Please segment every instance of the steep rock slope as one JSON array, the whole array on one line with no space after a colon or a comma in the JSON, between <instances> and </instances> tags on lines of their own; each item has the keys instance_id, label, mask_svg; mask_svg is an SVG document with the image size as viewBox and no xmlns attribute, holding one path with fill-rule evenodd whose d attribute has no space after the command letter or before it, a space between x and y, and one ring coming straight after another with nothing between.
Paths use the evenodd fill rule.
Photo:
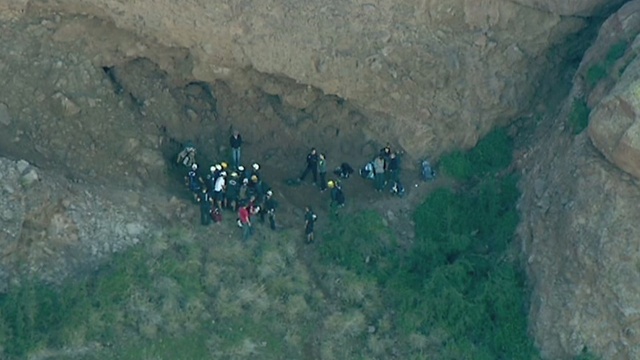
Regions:
<instances>
[{"instance_id":1,"label":"steep rock slope","mask_svg":"<svg viewBox=\"0 0 640 360\"><path fill-rule=\"evenodd\" d=\"M522 185L524 193L520 206L523 213L520 233L533 290L530 316L533 333L545 357L551 359L571 359L586 350L605 359L640 359L640 286L640 229L636 226L639 216L640 182L620 169L633 174L637 172L633 164L638 138L636 128L638 62L634 58L638 51L638 35L640 0L625 5L604 24L594 45L587 53L574 80L575 85L560 114L553 120L538 128L540 141L529 150ZM593 105L588 130L574 136L573 129L582 103ZM610 51L617 44L626 44L623 50Z\"/></svg>"},{"instance_id":2,"label":"steep rock slope","mask_svg":"<svg viewBox=\"0 0 640 360\"><path fill-rule=\"evenodd\" d=\"M37 11L92 15L113 23L118 27L137 34L144 40L134 46L125 45L120 58L114 56L94 59L100 65L110 65L140 56L148 57L178 78L208 81L224 79L237 91L264 85L248 74L247 69L286 77L349 100L361 107L367 116L375 118L370 127L379 136L399 140L401 146L415 155L437 154L446 149L471 146L496 123L503 122L525 109L548 63L546 56L549 49L583 27L585 21L570 15L590 13L608 1L590 1L581 6L570 5L571 1L550 1L542 7L539 1L475 0L390 1L322 2L272 0L266 1L193 0L186 3L173 1L59 0L46 2L14 0L4 3L4 15L23 16ZM175 52L149 50L151 44L159 44ZM293 101L292 105L303 107L307 104ZM81 33L78 38L92 35Z\"/></svg>"}]
</instances>

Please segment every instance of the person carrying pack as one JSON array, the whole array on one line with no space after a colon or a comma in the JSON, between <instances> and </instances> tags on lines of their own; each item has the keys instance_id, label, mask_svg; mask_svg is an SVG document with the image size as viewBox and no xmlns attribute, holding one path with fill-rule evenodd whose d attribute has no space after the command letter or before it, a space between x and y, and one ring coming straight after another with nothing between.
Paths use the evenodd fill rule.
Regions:
<instances>
[{"instance_id":1,"label":"person carrying pack","mask_svg":"<svg viewBox=\"0 0 640 360\"><path fill-rule=\"evenodd\" d=\"M189 168L193 167L191 166L196 163L196 150L195 146L192 142L188 141L177 157L176 163Z\"/></svg>"}]
</instances>

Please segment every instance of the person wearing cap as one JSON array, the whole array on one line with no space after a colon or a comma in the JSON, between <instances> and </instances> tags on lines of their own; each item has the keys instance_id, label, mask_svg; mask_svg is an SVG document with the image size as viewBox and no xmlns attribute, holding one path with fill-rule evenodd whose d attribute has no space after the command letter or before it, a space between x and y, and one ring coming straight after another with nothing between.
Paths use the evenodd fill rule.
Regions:
<instances>
[{"instance_id":1,"label":"person wearing cap","mask_svg":"<svg viewBox=\"0 0 640 360\"><path fill-rule=\"evenodd\" d=\"M225 171L221 171L218 177L215 182L213 196L214 203L217 209L221 209L223 206L224 192L226 184L226 175L227 175Z\"/></svg>"},{"instance_id":2,"label":"person wearing cap","mask_svg":"<svg viewBox=\"0 0 640 360\"><path fill-rule=\"evenodd\" d=\"M275 215L275 211L278 205L275 199L273 199L273 190L268 190L265 195L265 199L263 205L262 210L260 213L260 219L263 224L265 220L265 214L269 221L270 228L273 230L276 230Z\"/></svg>"},{"instance_id":3,"label":"person wearing cap","mask_svg":"<svg viewBox=\"0 0 640 360\"><path fill-rule=\"evenodd\" d=\"M191 166L190 170L185 178L185 182L188 188L192 193L195 201L197 202L199 194L202 188L201 184L201 180L197 172L198 168L198 165L194 163Z\"/></svg>"},{"instance_id":4,"label":"person wearing cap","mask_svg":"<svg viewBox=\"0 0 640 360\"><path fill-rule=\"evenodd\" d=\"M248 190L249 179L245 178L243 178L239 184L238 193L238 201L237 199L238 204L237 207L239 207L241 203L245 203L248 201L249 195L249 188Z\"/></svg>"},{"instance_id":5,"label":"person wearing cap","mask_svg":"<svg viewBox=\"0 0 640 360\"><path fill-rule=\"evenodd\" d=\"M243 179L247 178L247 174L244 166L240 165L237 168L237 170L239 182L240 184L243 180Z\"/></svg>"},{"instance_id":6,"label":"person wearing cap","mask_svg":"<svg viewBox=\"0 0 640 360\"><path fill-rule=\"evenodd\" d=\"M232 154L232 158L231 163L234 169L236 169L240 166L241 154L241 149L243 141L241 136L238 130L234 130L230 138L230 146Z\"/></svg>"},{"instance_id":7,"label":"person wearing cap","mask_svg":"<svg viewBox=\"0 0 640 360\"><path fill-rule=\"evenodd\" d=\"M205 183L208 190L210 196L213 197L213 194L215 185L215 181L217 177L215 165L213 165L209 168L209 172L206 176L205 179Z\"/></svg>"},{"instance_id":8,"label":"person wearing cap","mask_svg":"<svg viewBox=\"0 0 640 360\"><path fill-rule=\"evenodd\" d=\"M240 186L238 174L237 172L233 171L227 180L227 184L225 193L226 207L234 211L237 211L238 192Z\"/></svg>"},{"instance_id":9,"label":"person wearing cap","mask_svg":"<svg viewBox=\"0 0 640 360\"><path fill-rule=\"evenodd\" d=\"M248 176L250 179L254 177L260 178L260 165L257 163L253 163L251 168L250 173Z\"/></svg>"}]
</instances>

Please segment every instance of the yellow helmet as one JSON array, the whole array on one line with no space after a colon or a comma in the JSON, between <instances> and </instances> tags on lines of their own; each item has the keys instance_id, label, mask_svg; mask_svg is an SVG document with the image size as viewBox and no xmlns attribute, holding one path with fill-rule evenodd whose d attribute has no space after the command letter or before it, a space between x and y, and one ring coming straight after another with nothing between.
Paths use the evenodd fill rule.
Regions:
<instances>
[{"instance_id":1,"label":"yellow helmet","mask_svg":"<svg viewBox=\"0 0 640 360\"><path fill-rule=\"evenodd\" d=\"M221 165L222 169L226 169L228 166L229 165L225 162L221 162Z\"/></svg>"},{"instance_id":2,"label":"yellow helmet","mask_svg":"<svg viewBox=\"0 0 640 360\"><path fill-rule=\"evenodd\" d=\"M256 175L252 175L251 177L251 181L256 182L258 181L258 177Z\"/></svg>"},{"instance_id":3,"label":"yellow helmet","mask_svg":"<svg viewBox=\"0 0 640 360\"><path fill-rule=\"evenodd\" d=\"M334 188L335 186L335 182L331 180L327 182L327 186L330 188Z\"/></svg>"}]
</instances>

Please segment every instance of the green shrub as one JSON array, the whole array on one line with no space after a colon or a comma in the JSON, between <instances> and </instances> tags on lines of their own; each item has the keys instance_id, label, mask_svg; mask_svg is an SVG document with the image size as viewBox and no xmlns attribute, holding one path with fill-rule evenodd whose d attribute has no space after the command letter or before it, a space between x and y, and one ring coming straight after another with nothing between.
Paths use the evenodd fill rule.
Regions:
<instances>
[{"instance_id":1,"label":"green shrub","mask_svg":"<svg viewBox=\"0 0 640 360\"><path fill-rule=\"evenodd\" d=\"M511 163L512 149L512 141L503 128L498 128L488 134L482 139L478 143L475 148L467 153L456 151L442 157L440 161L440 167L444 173L458 180L465 181L469 180L473 177L479 177L496 172L507 167Z\"/></svg>"},{"instance_id":2,"label":"green shrub","mask_svg":"<svg viewBox=\"0 0 640 360\"><path fill-rule=\"evenodd\" d=\"M587 70L586 78L587 84L592 87L594 86L603 79L607 77L608 73L608 69L602 64L596 64L592 66Z\"/></svg>"},{"instance_id":3,"label":"green shrub","mask_svg":"<svg viewBox=\"0 0 640 360\"><path fill-rule=\"evenodd\" d=\"M353 216L345 217L333 216L331 220L331 228L323 235L323 240L319 245L319 252L324 262L337 264L364 276L372 276L382 283L393 270L394 252L396 245L390 231L376 211L364 211Z\"/></svg>"},{"instance_id":4,"label":"green shrub","mask_svg":"<svg viewBox=\"0 0 640 360\"><path fill-rule=\"evenodd\" d=\"M569 116L569 123L572 130L573 134L578 134L588 127L590 111L584 99L574 99L571 112Z\"/></svg>"},{"instance_id":5,"label":"green shrub","mask_svg":"<svg viewBox=\"0 0 640 360\"><path fill-rule=\"evenodd\" d=\"M628 42L624 41L621 41L611 46L603 62L595 64L587 70L586 78L587 84L591 87L595 86L597 83L608 76L611 70L617 61L624 56L628 47Z\"/></svg>"},{"instance_id":6,"label":"green shrub","mask_svg":"<svg viewBox=\"0 0 640 360\"><path fill-rule=\"evenodd\" d=\"M387 239L388 230L380 225L380 218L372 212L353 214L347 222L342 219L332 220L332 229L323 239L330 248L323 250L323 260L378 279L387 306L396 316L396 331L400 334L420 334L442 339L429 358L451 359L537 359L538 355L527 333L525 278L517 262L504 260L519 220L515 205L519 195L516 176L498 175L510 165L513 144L502 128L491 133L479 142L477 147L466 153L454 152L441 161L442 170L457 179L468 181L458 189L438 188L415 210L416 238L412 247L406 252L395 248ZM364 265L364 254L386 254L386 258L379 263ZM406 353L408 359L416 354Z\"/></svg>"}]
</instances>

